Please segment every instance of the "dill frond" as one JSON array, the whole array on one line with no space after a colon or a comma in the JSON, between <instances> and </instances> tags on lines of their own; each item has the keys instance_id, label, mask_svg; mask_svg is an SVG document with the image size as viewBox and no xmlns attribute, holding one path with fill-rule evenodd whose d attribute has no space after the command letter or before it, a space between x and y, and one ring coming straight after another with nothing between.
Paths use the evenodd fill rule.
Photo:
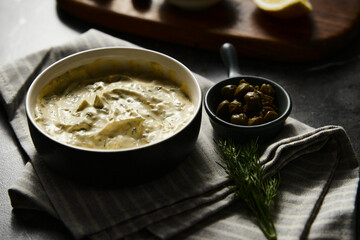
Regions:
<instances>
[{"instance_id":1,"label":"dill frond","mask_svg":"<svg viewBox=\"0 0 360 240\"><path fill-rule=\"evenodd\" d=\"M219 140L218 145L222 151L221 158L222 161L218 164L224 169L232 183L229 187L235 194L239 198L243 200L253 213L260 228L264 234L269 239L277 239L276 231L271 214L271 204L278 191L280 180L279 176L264 178L265 172L260 162L258 154L258 144L256 139L247 144L242 145L238 145L230 139L226 141Z\"/></svg>"}]
</instances>

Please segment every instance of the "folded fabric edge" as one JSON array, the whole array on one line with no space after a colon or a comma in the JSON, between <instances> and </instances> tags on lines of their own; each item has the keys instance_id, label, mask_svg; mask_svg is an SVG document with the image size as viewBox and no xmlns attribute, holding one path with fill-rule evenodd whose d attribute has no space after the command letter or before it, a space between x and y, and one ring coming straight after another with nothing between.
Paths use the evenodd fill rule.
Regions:
<instances>
[{"instance_id":1,"label":"folded fabric edge","mask_svg":"<svg viewBox=\"0 0 360 240\"><path fill-rule=\"evenodd\" d=\"M342 154L346 154L350 159L354 159L355 161L352 161L355 168L359 164L357 160L349 138L344 128L340 126L332 125L322 127L318 128L304 134L284 139L269 146L261 157L260 161L264 164L264 168L265 168L267 172L266 177L273 174L288 163L290 161L300 156L301 155L310 153L319 150L331 137L335 137L335 139L338 143L340 147ZM283 157L285 151L292 149L286 158ZM283 158L283 161L279 162L278 159Z\"/></svg>"},{"instance_id":2,"label":"folded fabric edge","mask_svg":"<svg viewBox=\"0 0 360 240\"><path fill-rule=\"evenodd\" d=\"M219 201L201 206L198 208L183 212L177 215L171 216L170 218L160 221L148 226L147 229L153 234L158 237L162 239L168 239L176 236L191 228L196 224L209 217L217 213L227 207L236 200L235 193L231 193L227 195ZM165 226L169 230L164 231Z\"/></svg>"},{"instance_id":3,"label":"folded fabric edge","mask_svg":"<svg viewBox=\"0 0 360 240\"><path fill-rule=\"evenodd\" d=\"M10 200L13 209L17 209L34 210L44 212L57 219L59 219L59 217L52 205L36 174L31 163L29 161L25 166L23 171L21 175L12 186L8 189L8 193Z\"/></svg>"},{"instance_id":4,"label":"folded fabric edge","mask_svg":"<svg viewBox=\"0 0 360 240\"><path fill-rule=\"evenodd\" d=\"M166 222L166 219L169 219L173 216L181 214L183 212L188 212L191 210L195 210L199 208L203 208L203 206L208 205L216 204L216 202L221 201L232 192L224 185L224 186L208 192L202 195L197 196L183 200L172 205L166 206L149 213L129 219L125 222L120 223L115 225L96 233L91 235L91 239L101 239L104 235L109 236L113 236L109 239L118 239L133 234L141 229L146 227L157 222L162 221Z\"/></svg>"}]
</instances>

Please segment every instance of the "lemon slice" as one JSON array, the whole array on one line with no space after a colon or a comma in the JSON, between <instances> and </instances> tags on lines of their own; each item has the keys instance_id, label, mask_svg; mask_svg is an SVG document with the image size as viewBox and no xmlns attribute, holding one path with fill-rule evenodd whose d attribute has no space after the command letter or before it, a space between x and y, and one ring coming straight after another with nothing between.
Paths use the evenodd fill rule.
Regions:
<instances>
[{"instance_id":1,"label":"lemon slice","mask_svg":"<svg viewBox=\"0 0 360 240\"><path fill-rule=\"evenodd\" d=\"M262 10L273 16L286 19L295 18L302 16L312 11L312 7L310 1L306 0L254 0L255 4Z\"/></svg>"}]
</instances>

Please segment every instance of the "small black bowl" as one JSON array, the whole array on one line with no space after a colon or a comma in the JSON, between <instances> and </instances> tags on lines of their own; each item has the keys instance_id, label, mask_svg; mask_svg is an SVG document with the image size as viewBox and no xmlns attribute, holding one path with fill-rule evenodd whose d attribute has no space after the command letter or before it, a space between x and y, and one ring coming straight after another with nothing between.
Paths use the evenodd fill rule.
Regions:
<instances>
[{"instance_id":1,"label":"small black bowl","mask_svg":"<svg viewBox=\"0 0 360 240\"><path fill-rule=\"evenodd\" d=\"M239 142L246 142L254 139L259 138L259 141L267 141L278 133L283 126L292 109L292 102L290 97L286 90L278 84L270 80L261 77L244 76L240 77L237 77L224 80L216 84L207 91L204 101L204 106L214 130L217 135L222 138L230 138ZM279 117L274 120L263 124L250 126L233 124L220 118L215 114L218 104L223 100L221 94L221 88L226 85L233 84L237 85L241 79L243 79L253 85L260 85L263 83L268 83L275 89L276 95L274 104L278 107L278 111Z\"/></svg>"},{"instance_id":2,"label":"small black bowl","mask_svg":"<svg viewBox=\"0 0 360 240\"><path fill-rule=\"evenodd\" d=\"M225 64L228 68L230 78L217 83L208 90L205 96L204 102L204 106L214 130L218 136L225 139L230 138L242 143L252 140L258 139L262 142L267 141L276 135L280 131L291 112L292 108L292 101L290 95L282 86L271 80L265 78L253 76L242 75L239 73L236 55L234 47L230 43L225 43L220 50ZM262 124L249 126L233 124L222 119L215 115L216 111L219 104L223 99L221 95L221 88L230 84L238 85L241 79L243 79L252 85L270 84L274 89L276 93L274 103L277 107L279 116L274 120Z\"/></svg>"}]
</instances>

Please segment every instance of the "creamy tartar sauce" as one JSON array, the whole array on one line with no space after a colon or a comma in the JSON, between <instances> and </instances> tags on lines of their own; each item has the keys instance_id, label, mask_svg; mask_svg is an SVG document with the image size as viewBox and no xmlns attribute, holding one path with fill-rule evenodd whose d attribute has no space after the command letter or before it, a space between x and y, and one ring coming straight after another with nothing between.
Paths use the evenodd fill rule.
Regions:
<instances>
[{"instance_id":1,"label":"creamy tartar sauce","mask_svg":"<svg viewBox=\"0 0 360 240\"><path fill-rule=\"evenodd\" d=\"M57 79L42 90L37 100L35 111L35 120L42 129L54 138L65 143L82 147L96 149L118 149L135 147L159 141L171 135L187 124L195 111L192 103L181 87L169 80L155 78L151 76L113 74L108 76L78 81L70 81L66 84L61 82L61 78Z\"/></svg>"}]
</instances>

